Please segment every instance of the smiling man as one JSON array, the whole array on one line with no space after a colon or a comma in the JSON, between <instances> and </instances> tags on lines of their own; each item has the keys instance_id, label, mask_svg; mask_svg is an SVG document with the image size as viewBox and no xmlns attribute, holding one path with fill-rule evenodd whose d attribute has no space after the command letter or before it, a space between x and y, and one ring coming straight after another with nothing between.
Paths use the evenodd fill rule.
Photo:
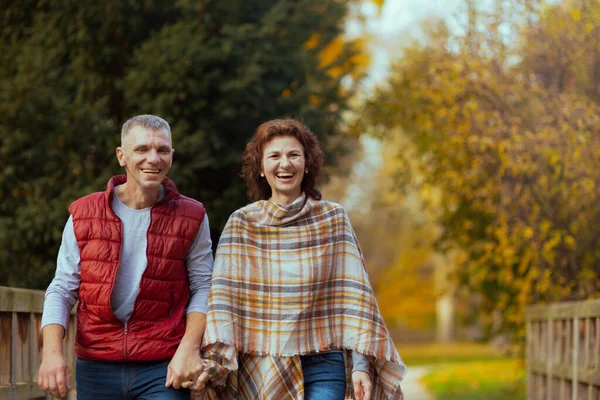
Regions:
<instances>
[{"instance_id":1,"label":"smiling man","mask_svg":"<svg viewBox=\"0 0 600 400\"><path fill-rule=\"evenodd\" d=\"M62 340L66 332L70 311L77 300L76 374L78 399L184 399L190 397L188 388L203 371L199 348L204 331L213 260L207 214L202 204L179 193L174 183L166 177L174 159L170 126L164 119L151 115L139 115L127 121L121 130L121 146L115 150L119 164L125 168L126 174L113 177L104 192L97 192L75 201L69 209L70 216L65 227L57 261L56 275L46 292L42 325L43 347L38 382L40 387L57 397L65 397L70 387L70 372L62 352Z\"/></svg>"}]
</instances>

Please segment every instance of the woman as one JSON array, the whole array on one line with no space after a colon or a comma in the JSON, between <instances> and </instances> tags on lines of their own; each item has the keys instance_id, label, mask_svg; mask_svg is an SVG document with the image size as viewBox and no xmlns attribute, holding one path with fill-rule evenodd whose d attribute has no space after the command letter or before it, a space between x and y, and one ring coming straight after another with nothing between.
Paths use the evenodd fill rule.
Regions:
<instances>
[{"instance_id":1,"label":"woman","mask_svg":"<svg viewBox=\"0 0 600 400\"><path fill-rule=\"evenodd\" d=\"M260 126L244 152L242 176L247 185L250 199L258 201L232 213L220 239L215 260L203 348L207 366L196 387L200 388L208 381L204 395L209 398L280 399L343 399L347 397L370 400L403 398L400 385L405 369L382 319L365 271L361 252L345 211L340 205L322 200L317 187L322 174L323 154L313 133L304 125L293 119L268 121Z\"/></svg>"}]
</instances>

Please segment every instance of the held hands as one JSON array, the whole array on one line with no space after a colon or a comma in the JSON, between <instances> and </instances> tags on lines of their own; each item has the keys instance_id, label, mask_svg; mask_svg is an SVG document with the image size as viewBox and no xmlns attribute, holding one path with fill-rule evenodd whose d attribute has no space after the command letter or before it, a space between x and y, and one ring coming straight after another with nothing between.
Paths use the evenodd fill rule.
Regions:
<instances>
[{"instance_id":1,"label":"held hands","mask_svg":"<svg viewBox=\"0 0 600 400\"><path fill-rule=\"evenodd\" d=\"M191 386L190 387L191 390L197 391L201 391L205 387L206 383L210 380L210 376L208 372L209 371L204 371L199 377L195 383Z\"/></svg>"},{"instance_id":2,"label":"held hands","mask_svg":"<svg viewBox=\"0 0 600 400\"><path fill-rule=\"evenodd\" d=\"M188 388L195 389L195 387L191 387L196 384L202 374L203 368L202 360L197 346L187 346L182 342L178 348L167 369L166 387L172 387L176 389L183 388Z\"/></svg>"},{"instance_id":3,"label":"held hands","mask_svg":"<svg viewBox=\"0 0 600 400\"><path fill-rule=\"evenodd\" d=\"M38 384L41 389L48 392L53 396L59 398L65 398L70 388L70 370L64 357L61 352L53 352L49 354L43 354L38 376Z\"/></svg>"},{"instance_id":4,"label":"held hands","mask_svg":"<svg viewBox=\"0 0 600 400\"><path fill-rule=\"evenodd\" d=\"M366 372L357 370L357 371L352 372L352 382L355 396L356 400L370 400L370 397L372 386L371 380L369 374Z\"/></svg>"},{"instance_id":5,"label":"held hands","mask_svg":"<svg viewBox=\"0 0 600 400\"><path fill-rule=\"evenodd\" d=\"M188 388L195 390L203 371L203 364L200 353L200 345L202 341L206 320L206 314L198 312L189 312L186 317L186 330L174 356L168 366L165 386L177 389L182 388Z\"/></svg>"}]
</instances>

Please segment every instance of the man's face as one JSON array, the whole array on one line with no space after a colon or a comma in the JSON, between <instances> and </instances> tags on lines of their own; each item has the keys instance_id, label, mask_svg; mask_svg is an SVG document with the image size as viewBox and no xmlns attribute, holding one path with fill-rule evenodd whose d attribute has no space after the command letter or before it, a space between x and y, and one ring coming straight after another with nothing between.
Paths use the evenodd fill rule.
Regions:
<instances>
[{"instance_id":1,"label":"man's face","mask_svg":"<svg viewBox=\"0 0 600 400\"><path fill-rule=\"evenodd\" d=\"M169 134L163 130L150 130L140 126L134 126L123 139L121 147L118 147L116 151L120 165L125 167L126 171L128 184L133 184L138 186L142 189L158 189L166 176L172 164L174 150L171 144L171 138Z\"/></svg>"}]
</instances>

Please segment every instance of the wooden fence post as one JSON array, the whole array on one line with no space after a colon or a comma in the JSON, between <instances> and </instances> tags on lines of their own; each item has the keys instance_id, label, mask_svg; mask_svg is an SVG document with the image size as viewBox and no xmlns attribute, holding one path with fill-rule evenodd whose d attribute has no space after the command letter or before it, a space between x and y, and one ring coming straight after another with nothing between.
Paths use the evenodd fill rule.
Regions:
<instances>
[{"instance_id":1,"label":"wooden fence post","mask_svg":"<svg viewBox=\"0 0 600 400\"><path fill-rule=\"evenodd\" d=\"M525 321L527 328L527 399L532 400L579 400L582 394L587 392L587 400L600 400L600 300L583 301L531 306L526 308ZM558 387L554 384L554 380L559 380ZM571 388L570 392L567 386L570 382ZM586 386L588 391L581 393Z\"/></svg>"},{"instance_id":2,"label":"wooden fence post","mask_svg":"<svg viewBox=\"0 0 600 400\"><path fill-rule=\"evenodd\" d=\"M0 343L0 399L25 399L40 398L46 395L37 385L37 373L40 361L39 330L39 321L43 309L44 291L4 287L0 286L0 335L2 339ZM69 349L67 353L69 365L74 365L74 352ZM64 346L73 346L73 340L66 341ZM72 397L76 385L73 383L70 395ZM70 332L69 338L74 338L74 332ZM76 325L70 323L70 328Z\"/></svg>"}]
</instances>

